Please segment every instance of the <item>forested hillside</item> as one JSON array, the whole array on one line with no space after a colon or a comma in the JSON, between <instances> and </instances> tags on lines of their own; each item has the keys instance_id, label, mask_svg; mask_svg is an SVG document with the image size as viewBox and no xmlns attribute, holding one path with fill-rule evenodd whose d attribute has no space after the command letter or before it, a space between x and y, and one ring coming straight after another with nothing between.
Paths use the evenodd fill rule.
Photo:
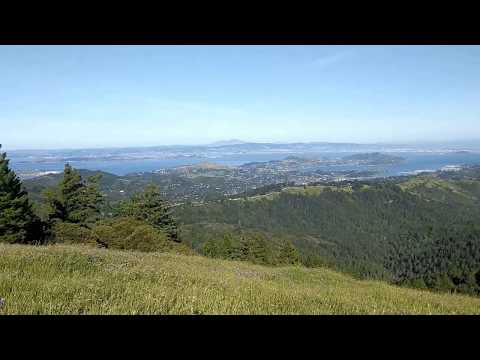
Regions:
<instances>
[{"instance_id":1,"label":"forested hillside","mask_svg":"<svg viewBox=\"0 0 480 360\"><path fill-rule=\"evenodd\" d=\"M288 187L270 194L209 203L202 206L183 206L176 209L176 216L190 235L185 237L193 240L193 245L201 249L201 243L219 238L218 233L232 233L248 230L261 232L268 238L288 238L300 249L303 262L308 265L327 264L362 277L383 279L412 286L427 287L442 290L478 293L480 288L480 188L478 170L470 170L465 173L424 175L416 177L360 183L356 182L344 184L301 187Z\"/></svg>"}]
</instances>

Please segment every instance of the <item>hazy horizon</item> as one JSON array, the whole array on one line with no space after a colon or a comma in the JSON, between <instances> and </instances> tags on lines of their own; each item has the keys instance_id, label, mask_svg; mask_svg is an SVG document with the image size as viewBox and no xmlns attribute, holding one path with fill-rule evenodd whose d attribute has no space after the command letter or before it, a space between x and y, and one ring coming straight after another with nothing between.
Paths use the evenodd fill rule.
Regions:
<instances>
[{"instance_id":1,"label":"hazy horizon","mask_svg":"<svg viewBox=\"0 0 480 360\"><path fill-rule=\"evenodd\" d=\"M79 147L56 147L34 148L22 147L14 148L6 146L7 144L0 143L3 151L46 151L91 150L114 149L161 148L162 147L194 147L213 146L219 143L234 141L247 144L277 144L281 145L298 144L313 144L317 143L334 144L376 145L395 146L438 146L445 147L452 146L475 147L480 149L480 139L456 140L438 141L384 142L358 142L324 141L294 141L290 142L282 141L245 141L241 139L225 139L212 142L204 143L168 144L146 145L114 146L101 146Z\"/></svg>"},{"instance_id":2,"label":"hazy horizon","mask_svg":"<svg viewBox=\"0 0 480 360\"><path fill-rule=\"evenodd\" d=\"M480 138L480 111L478 107L480 92L480 46L0 46L0 108L1 142L6 150L33 150L117 148L186 145L205 145L230 139L261 143L300 143L315 142L377 144L396 144L473 142Z\"/></svg>"}]
</instances>

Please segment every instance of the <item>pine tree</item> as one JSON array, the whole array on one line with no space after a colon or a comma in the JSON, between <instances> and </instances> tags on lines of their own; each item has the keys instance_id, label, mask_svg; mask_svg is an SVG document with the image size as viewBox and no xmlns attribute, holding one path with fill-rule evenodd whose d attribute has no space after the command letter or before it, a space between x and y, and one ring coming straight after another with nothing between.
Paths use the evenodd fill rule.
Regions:
<instances>
[{"instance_id":1,"label":"pine tree","mask_svg":"<svg viewBox=\"0 0 480 360\"><path fill-rule=\"evenodd\" d=\"M225 234L222 241L220 246L222 257L226 259L232 259L234 251L233 243L233 239L231 235L232 234Z\"/></svg>"},{"instance_id":2,"label":"pine tree","mask_svg":"<svg viewBox=\"0 0 480 360\"><path fill-rule=\"evenodd\" d=\"M266 241L264 237L258 234L251 236L249 243L249 260L255 263L264 264L268 263L268 252L267 245Z\"/></svg>"},{"instance_id":3,"label":"pine tree","mask_svg":"<svg viewBox=\"0 0 480 360\"><path fill-rule=\"evenodd\" d=\"M203 253L205 256L214 258L219 257L219 250L217 244L214 239L210 239L204 243L203 248Z\"/></svg>"},{"instance_id":4,"label":"pine tree","mask_svg":"<svg viewBox=\"0 0 480 360\"><path fill-rule=\"evenodd\" d=\"M88 178L86 184L82 188L80 192L80 197L76 199L80 205L77 210L73 212L72 216L84 223L89 224L97 222L101 217L100 205L104 203L104 199L99 189L99 184L101 177L100 173L99 175L92 176Z\"/></svg>"},{"instance_id":5,"label":"pine tree","mask_svg":"<svg viewBox=\"0 0 480 360\"><path fill-rule=\"evenodd\" d=\"M55 189L49 189L45 194L50 207L49 220L52 222L59 221L84 225L87 226L100 218L100 206L103 201L103 198L98 189L99 176L90 177L87 183L84 182L79 172L71 167L68 163L64 169L64 176L59 186Z\"/></svg>"},{"instance_id":6,"label":"pine tree","mask_svg":"<svg viewBox=\"0 0 480 360\"><path fill-rule=\"evenodd\" d=\"M238 258L241 260L249 260L250 256L251 247L251 243L249 237L244 235L242 235L240 239L240 241L238 251Z\"/></svg>"},{"instance_id":7,"label":"pine tree","mask_svg":"<svg viewBox=\"0 0 480 360\"><path fill-rule=\"evenodd\" d=\"M280 249L280 255L279 253L280 262L284 264L286 264L295 265L300 263L300 256L297 249L294 246L290 241L285 241Z\"/></svg>"},{"instance_id":8,"label":"pine tree","mask_svg":"<svg viewBox=\"0 0 480 360\"><path fill-rule=\"evenodd\" d=\"M25 243L40 242L44 240L43 227L39 219L34 213L31 205L29 201L27 192L23 188L22 183L15 173L9 167L9 161L6 157L6 153L0 153L0 242L15 243Z\"/></svg>"},{"instance_id":9,"label":"pine tree","mask_svg":"<svg viewBox=\"0 0 480 360\"><path fill-rule=\"evenodd\" d=\"M158 229L166 232L173 241L180 242L177 232L177 226L173 217L171 207L168 203L162 196L159 188L153 184L146 187L143 192L133 195L130 200L128 200L120 204L118 211L118 215L122 216L133 217L139 220L145 221Z\"/></svg>"},{"instance_id":10,"label":"pine tree","mask_svg":"<svg viewBox=\"0 0 480 360\"><path fill-rule=\"evenodd\" d=\"M268 263L268 249L267 244L263 236L259 234L242 234L237 245L235 246L231 246L229 253L229 258L237 260L248 261L255 263L264 264Z\"/></svg>"}]
</instances>

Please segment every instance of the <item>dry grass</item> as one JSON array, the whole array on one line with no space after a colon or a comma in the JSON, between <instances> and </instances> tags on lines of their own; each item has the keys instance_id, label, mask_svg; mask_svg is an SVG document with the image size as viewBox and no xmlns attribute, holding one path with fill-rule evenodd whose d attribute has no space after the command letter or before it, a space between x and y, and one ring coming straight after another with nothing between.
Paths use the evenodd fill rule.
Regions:
<instances>
[{"instance_id":1,"label":"dry grass","mask_svg":"<svg viewBox=\"0 0 480 360\"><path fill-rule=\"evenodd\" d=\"M214 260L198 256L191 256L163 253L145 253L105 250L82 246L58 246L38 247L7 245L0 245L0 298L5 298L5 304L0 314L480 314L480 299L463 296L440 294L394 287L380 282L359 281L327 269L309 269L298 267L270 268L238 262Z\"/></svg>"}]
</instances>

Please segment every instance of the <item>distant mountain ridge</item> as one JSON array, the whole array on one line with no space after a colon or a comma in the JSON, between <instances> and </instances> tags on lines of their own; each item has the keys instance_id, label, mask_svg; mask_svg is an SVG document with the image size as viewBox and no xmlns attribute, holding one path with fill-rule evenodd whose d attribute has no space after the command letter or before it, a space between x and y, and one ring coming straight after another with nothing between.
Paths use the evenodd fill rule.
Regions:
<instances>
[{"instance_id":1,"label":"distant mountain ridge","mask_svg":"<svg viewBox=\"0 0 480 360\"><path fill-rule=\"evenodd\" d=\"M146 147L114 148L82 149L48 150L17 150L7 151L13 163L34 163L60 161L98 161L121 160L164 159L170 159L190 157L217 157L224 152L231 154L269 154L284 153L288 154L309 153L339 153L348 152L352 153L359 152L367 153L382 152L445 152L474 151L469 148L454 148L440 145L432 147L416 145L382 144L338 143L328 142L267 143L247 142L236 139L221 141L206 145L169 145Z\"/></svg>"},{"instance_id":2,"label":"distant mountain ridge","mask_svg":"<svg viewBox=\"0 0 480 360\"><path fill-rule=\"evenodd\" d=\"M206 146L212 146L214 147L220 146L237 145L244 144L248 143L241 140L235 139L230 139L232 140L217 141L212 143Z\"/></svg>"}]
</instances>

